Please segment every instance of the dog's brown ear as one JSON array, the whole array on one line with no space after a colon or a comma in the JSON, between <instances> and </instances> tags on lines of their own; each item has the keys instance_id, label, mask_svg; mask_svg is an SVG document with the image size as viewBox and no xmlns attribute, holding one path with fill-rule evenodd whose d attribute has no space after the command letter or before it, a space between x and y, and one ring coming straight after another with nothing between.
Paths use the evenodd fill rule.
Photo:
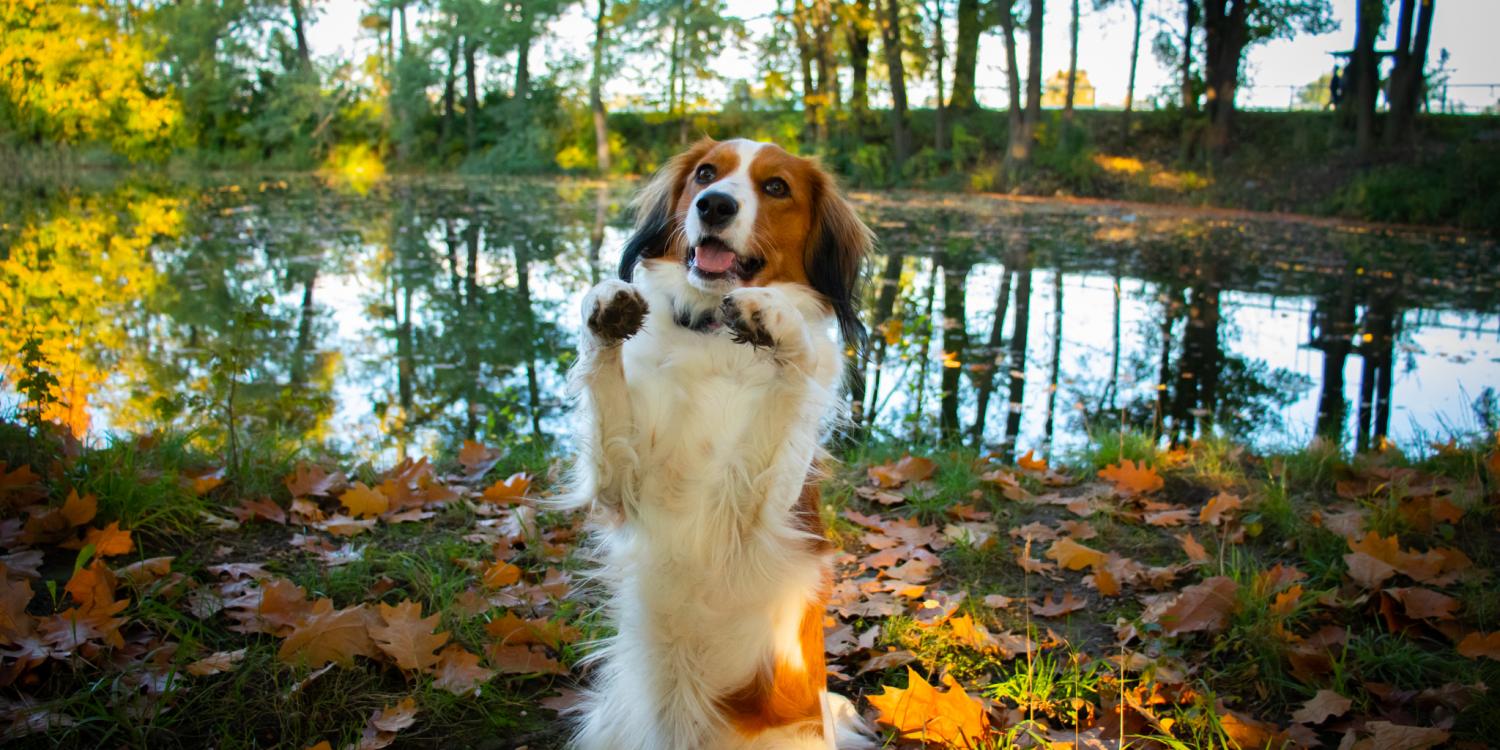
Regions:
<instances>
[{"instance_id":1,"label":"dog's brown ear","mask_svg":"<svg viewBox=\"0 0 1500 750\"><path fill-rule=\"evenodd\" d=\"M812 247L806 258L806 269L810 285L827 299L833 309L845 344L861 350L865 342L866 334L858 316L857 305L863 259L874 250L874 234L860 219L840 192L834 178L819 170L814 184L815 196L813 229L811 236Z\"/></svg>"},{"instance_id":2,"label":"dog's brown ear","mask_svg":"<svg viewBox=\"0 0 1500 750\"><path fill-rule=\"evenodd\" d=\"M641 259L661 257L667 254L676 229L684 217L675 216L675 207L686 185L689 173L717 142L705 136L687 150L673 157L657 172L636 197L632 204L635 218L634 230L623 250L618 273L621 280L630 281L636 266Z\"/></svg>"}]
</instances>

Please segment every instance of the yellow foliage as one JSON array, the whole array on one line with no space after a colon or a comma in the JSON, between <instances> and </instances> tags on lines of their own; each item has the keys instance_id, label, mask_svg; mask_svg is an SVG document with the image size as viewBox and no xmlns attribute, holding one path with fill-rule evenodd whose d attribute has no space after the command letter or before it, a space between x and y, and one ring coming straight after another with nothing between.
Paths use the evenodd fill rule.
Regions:
<instances>
[{"instance_id":1,"label":"yellow foliage","mask_svg":"<svg viewBox=\"0 0 1500 750\"><path fill-rule=\"evenodd\" d=\"M0 5L0 93L8 102L18 132L64 143L104 142L131 159L158 154L170 143L182 118L176 98L154 92L147 82L148 55L141 42L116 27L111 4L103 0L8 0Z\"/></svg>"},{"instance_id":2,"label":"yellow foliage","mask_svg":"<svg viewBox=\"0 0 1500 750\"><path fill-rule=\"evenodd\" d=\"M174 198L122 190L108 196L71 197L60 202L46 215L21 227L0 265L0 354L9 377L20 377L19 349L29 339L37 339L49 371L60 381L53 389L54 402L43 406L42 417L67 426L80 437L89 429L88 399L109 373L119 373L124 363L105 364L104 357L126 349L125 311L137 301L150 296L160 285L160 275L148 252L155 237L178 235L182 226L181 202Z\"/></svg>"}]
</instances>

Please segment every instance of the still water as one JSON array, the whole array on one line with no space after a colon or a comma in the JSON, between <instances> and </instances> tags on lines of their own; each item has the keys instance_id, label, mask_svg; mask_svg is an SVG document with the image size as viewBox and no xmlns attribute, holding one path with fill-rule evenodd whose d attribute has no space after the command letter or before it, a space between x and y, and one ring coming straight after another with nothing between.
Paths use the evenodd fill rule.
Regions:
<instances>
[{"instance_id":1,"label":"still water","mask_svg":"<svg viewBox=\"0 0 1500 750\"><path fill-rule=\"evenodd\" d=\"M0 333L5 369L0 411L15 412L27 341L35 342L30 369L45 368L60 380L47 415L93 437L172 424L220 436L229 424L377 458L444 451L466 437L498 445L567 443L564 374L572 359L581 294L612 272L628 228L627 203L634 184L541 181L392 178L363 192L308 176L249 178L239 175L0 188ZM1263 448L1299 447L1320 433L1351 447L1388 439L1409 447L1495 429L1500 366L1500 251L1492 239L1237 214L929 194L859 193L852 196L882 245L867 266L864 312L871 346L851 364L851 413L868 435L901 441L965 440L1004 450L1062 453L1085 444L1090 431L1127 428L1158 431L1166 442L1222 433Z\"/></svg>"}]
</instances>

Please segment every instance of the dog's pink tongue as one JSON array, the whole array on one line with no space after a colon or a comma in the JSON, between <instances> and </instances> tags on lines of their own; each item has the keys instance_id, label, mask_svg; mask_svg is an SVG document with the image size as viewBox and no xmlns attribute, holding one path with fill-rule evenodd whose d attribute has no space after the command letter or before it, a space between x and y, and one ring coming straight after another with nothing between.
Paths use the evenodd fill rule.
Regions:
<instances>
[{"instance_id":1,"label":"dog's pink tongue","mask_svg":"<svg viewBox=\"0 0 1500 750\"><path fill-rule=\"evenodd\" d=\"M732 251L718 246L710 245L702 245L697 248L694 263L699 270L708 273L724 273L731 269L736 258Z\"/></svg>"}]
</instances>

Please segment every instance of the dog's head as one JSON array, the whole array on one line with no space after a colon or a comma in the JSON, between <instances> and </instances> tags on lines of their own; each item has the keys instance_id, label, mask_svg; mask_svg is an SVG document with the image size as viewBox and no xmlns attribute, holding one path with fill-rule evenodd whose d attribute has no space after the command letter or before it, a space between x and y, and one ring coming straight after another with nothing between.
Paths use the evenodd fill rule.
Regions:
<instances>
[{"instance_id":1,"label":"dog's head","mask_svg":"<svg viewBox=\"0 0 1500 750\"><path fill-rule=\"evenodd\" d=\"M873 237L839 192L835 180L816 161L792 155L776 145L740 140L719 142L705 138L666 164L641 193L637 202L635 231L625 248L618 274L628 282L639 262L671 262L685 264L690 284L703 291L721 296L741 286L761 286L774 283L799 283L813 288L828 302L847 344L856 342L863 336L855 308L856 290L862 258L872 249Z\"/></svg>"}]
</instances>

